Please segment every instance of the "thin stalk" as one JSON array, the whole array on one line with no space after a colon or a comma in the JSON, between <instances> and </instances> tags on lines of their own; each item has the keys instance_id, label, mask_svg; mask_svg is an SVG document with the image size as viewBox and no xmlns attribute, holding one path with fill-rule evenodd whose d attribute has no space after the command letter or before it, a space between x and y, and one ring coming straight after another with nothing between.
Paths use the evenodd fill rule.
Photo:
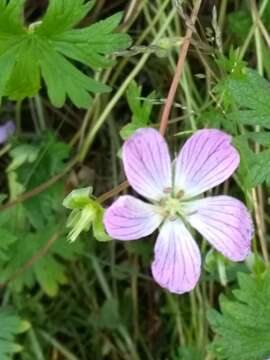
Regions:
<instances>
[{"instance_id":1,"label":"thin stalk","mask_svg":"<svg viewBox=\"0 0 270 360\"><path fill-rule=\"evenodd\" d=\"M29 341L31 345L32 353L35 357L36 360L45 360L45 357L42 351L42 348L33 329L34 328L30 328L28 332L27 333L29 340Z\"/></svg>"},{"instance_id":2,"label":"thin stalk","mask_svg":"<svg viewBox=\"0 0 270 360\"><path fill-rule=\"evenodd\" d=\"M219 27L222 34L222 31L224 27L226 15L227 6L228 4L228 0L222 0L221 2L219 15L218 22Z\"/></svg>"},{"instance_id":3,"label":"thin stalk","mask_svg":"<svg viewBox=\"0 0 270 360\"><path fill-rule=\"evenodd\" d=\"M178 60L175 73L165 104L161 119L160 126L160 132L163 136L166 131L172 106L178 86L180 77L182 73L186 56L188 51L192 36L193 31L193 27L195 24L201 4L202 0L196 0L192 13L190 21L192 26L189 26L186 33L182 46L180 47Z\"/></svg>"},{"instance_id":4,"label":"thin stalk","mask_svg":"<svg viewBox=\"0 0 270 360\"><path fill-rule=\"evenodd\" d=\"M253 189L252 193L254 204L255 217L258 229L258 235L261 245L263 256L265 261L269 264L269 258L267 249L267 245L265 233L266 233L265 225L263 216L264 212L263 195L262 190L263 192L261 185L257 189ZM259 15L256 8L256 2L253 0L251 0L251 9L252 17L255 28L254 34L255 40L256 53L257 63L257 69L259 74L263 77L263 57L262 44L262 40L258 24ZM256 143L255 148L255 152L258 153L260 152L260 145ZM260 126L255 126L255 132L260 132Z\"/></svg>"},{"instance_id":5,"label":"thin stalk","mask_svg":"<svg viewBox=\"0 0 270 360\"><path fill-rule=\"evenodd\" d=\"M257 230L260 243L262 251L263 257L266 263L269 264L269 258L265 236L265 231L264 233L265 226L262 222L263 217L262 219L260 212L260 204L259 206L256 190L254 187L252 190L253 205L254 207L255 218L257 226Z\"/></svg>"},{"instance_id":6,"label":"thin stalk","mask_svg":"<svg viewBox=\"0 0 270 360\"><path fill-rule=\"evenodd\" d=\"M22 101L17 101L15 108L15 115L16 131L16 135L19 136L21 135L21 113L22 105Z\"/></svg>"},{"instance_id":7,"label":"thin stalk","mask_svg":"<svg viewBox=\"0 0 270 360\"><path fill-rule=\"evenodd\" d=\"M240 59L244 58L244 57L249 46L250 42L252 39L256 26L253 24L251 28L241 49L240 54ZM262 16L268 4L269 0L263 0L263 1L260 7L259 12L260 16Z\"/></svg>"},{"instance_id":8,"label":"thin stalk","mask_svg":"<svg viewBox=\"0 0 270 360\"><path fill-rule=\"evenodd\" d=\"M45 341L50 344L55 348L57 349L59 353L60 353L64 356L66 360L79 360L79 358L73 354L62 344L46 332L44 331L39 331L40 334Z\"/></svg>"},{"instance_id":9,"label":"thin stalk","mask_svg":"<svg viewBox=\"0 0 270 360\"><path fill-rule=\"evenodd\" d=\"M112 298L112 294L105 276L95 256L91 256L92 264L102 290L103 290L104 294L107 299L111 299ZM131 359L137 360L141 360L140 359L139 355L138 355L131 338L127 330L124 325L120 323L118 327L118 330L121 335L125 341L126 345L129 350L131 355Z\"/></svg>"},{"instance_id":10,"label":"thin stalk","mask_svg":"<svg viewBox=\"0 0 270 360\"><path fill-rule=\"evenodd\" d=\"M39 94L37 95L36 95L34 99L36 108L37 116L37 118L39 122L39 127L41 131L44 131L46 129L46 125L44 113L42 102Z\"/></svg>"},{"instance_id":11,"label":"thin stalk","mask_svg":"<svg viewBox=\"0 0 270 360\"><path fill-rule=\"evenodd\" d=\"M171 294L167 292L166 295L168 303L171 308L173 312L174 317L176 324L177 334L178 332L179 343L181 346L185 346L187 342L184 330L184 324L185 326L183 319L181 315L180 308L177 303L174 296Z\"/></svg>"}]
</instances>

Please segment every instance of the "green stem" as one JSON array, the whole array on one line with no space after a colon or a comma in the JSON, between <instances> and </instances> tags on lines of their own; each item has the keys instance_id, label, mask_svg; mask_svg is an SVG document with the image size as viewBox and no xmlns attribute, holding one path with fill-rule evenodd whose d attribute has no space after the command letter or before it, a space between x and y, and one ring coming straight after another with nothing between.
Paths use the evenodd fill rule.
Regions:
<instances>
[{"instance_id":1,"label":"green stem","mask_svg":"<svg viewBox=\"0 0 270 360\"><path fill-rule=\"evenodd\" d=\"M79 156L79 160L82 161L84 160L94 140L97 133L107 119L109 115L120 99L125 92L130 83L137 75L141 70L147 61L151 54L147 53L142 56L140 60L122 84L117 92L110 101L96 122L90 130L86 138L80 153ZM163 26L158 33L154 41L158 41L163 35L173 18L175 14L175 9L173 9L168 16Z\"/></svg>"},{"instance_id":2,"label":"green stem","mask_svg":"<svg viewBox=\"0 0 270 360\"><path fill-rule=\"evenodd\" d=\"M243 59L247 50L255 30L256 27L253 23L253 25L249 31L249 32L244 43L240 52L240 59ZM262 16L268 4L269 0L264 0L262 3L260 8L259 11L260 16Z\"/></svg>"},{"instance_id":3,"label":"green stem","mask_svg":"<svg viewBox=\"0 0 270 360\"><path fill-rule=\"evenodd\" d=\"M40 335L44 338L44 340L50 344L55 348L64 356L66 360L79 360L79 358L70 352L70 351L54 338L44 331L39 331Z\"/></svg>"},{"instance_id":4,"label":"green stem","mask_svg":"<svg viewBox=\"0 0 270 360\"><path fill-rule=\"evenodd\" d=\"M22 101L17 101L15 108L15 115L16 129L16 133L19 137L21 133L21 115Z\"/></svg>"},{"instance_id":5,"label":"green stem","mask_svg":"<svg viewBox=\"0 0 270 360\"><path fill-rule=\"evenodd\" d=\"M35 99L35 104L37 113L37 117L39 122L39 127L43 132L46 128L46 125L44 113L42 104L41 99L39 94L35 96L34 101Z\"/></svg>"}]
</instances>

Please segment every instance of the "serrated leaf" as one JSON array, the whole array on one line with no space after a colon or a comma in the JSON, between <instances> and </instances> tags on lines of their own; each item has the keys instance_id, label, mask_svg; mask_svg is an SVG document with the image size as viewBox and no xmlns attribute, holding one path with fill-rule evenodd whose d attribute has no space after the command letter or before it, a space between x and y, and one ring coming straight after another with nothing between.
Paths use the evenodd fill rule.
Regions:
<instances>
[{"instance_id":1,"label":"serrated leaf","mask_svg":"<svg viewBox=\"0 0 270 360\"><path fill-rule=\"evenodd\" d=\"M10 245L16 241L17 239L17 237L9 231L6 229L2 227L0 227L0 259L4 261L7 261L11 256L9 249Z\"/></svg>"},{"instance_id":2,"label":"serrated leaf","mask_svg":"<svg viewBox=\"0 0 270 360\"><path fill-rule=\"evenodd\" d=\"M249 172L248 177L246 180L247 187L255 187L261 184L266 181L268 182L270 179L270 150L266 150L258 154L254 154L253 157L253 162Z\"/></svg>"},{"instance_id":3,"label":"serrated leaf","mask_svg":"<svg viewBox=\"0 0 270 360\"><path fill-rule=\"evenodd\" d=\"M21 291L25 287L32 288L37 282L48 296L54 296L58 294L59 286L67 282L66 267L62 264L63 259L74 260L81 251L81 247L80 243L70 246L66 241L64 237L61 237L54 242L43 254L38 256L51 237L52 237L57 228L56 224L48 224L46 230L44 228L42 233L30 233L22 234L23 246L20 241L16 241L10 248L13 255L11 259L4 265L0 275L1 282L4 283L14 274L14 272L21 268L35 256L38 258L29 266L15 279L10 283L10 287L16 291Z\"/></svg>"},{"instance_id":4,"label":"serrated leaf","mask_svg":"<svg viewBox=\"0 0 270 360\"><path fill-rule=\"evenodd\" d=\"M30 144L21 144L23 145L19 145L14 148L12 148L10 152L10 156L12 157L12 161L8 167L7 170L8 172L13 171L20 167L22 165L27 162L32 163L35 161L38 155L40 149L36 146L34 146Z\"/></svg>"},{"instance_id":5,"label":"serrated leaf","mask_svg":"<svg viewBox=\"0 0 270 360\"><path fill-rule=\"evenodd\" d=\"M228 118L238 123L256 126L256 125L270 128L270 83L260 76L255 70L248 69L240 76L229 75L227 79L219 85L220 89L226 91L230 96L232 101L237 105L238 109L234 110L227 114Z\"/></svg>"},{"instance_id":6,"label":"serrated leaf","mask_svg":"<svg viewBox=\"0 0 270 360\"><path fill-rule=\"evenodd\" d=\"M76 25L84 18L94 5L94 1L87 1L85 4L85 0L70 1L62 0L50 0L48 8L46 13L38 29L38 33L46 36L53 35L64 32L71 29Z\"/></svg>"},{"instance_id":7,"label":"serrated leaf","mask_svg":"<svg viewBox=\"0 0 270 360\"><path fill-rule=\"evenodd\" d=\"M51 297L58 295L59 285L67 284L68 280L65 273L65 269L64 265L58 262L51 256L41 258L34 266L34 271L37 281L42 289Z\"/></svg>"},{"instance_id":8,"label":"serrated leaf","mask_svg":"<svg viewBox=\"0 0 270 360\"><path fill-rule=\"evenodd\" d=\"M220 84L218 85L219 91L225 91L230 99L230 106L231 110L226 115L228 121L237 124L249 125L270 128L270 83L260 76L256 71L249 69L244 69L242 73L236 75L232 73ZM248 140L252 140L267 147L270 143L270 138L266 130L259 133L249 131L237 139L242 142L240 151L241 153L241 161L240 174L242 171L242 182L245 188L251 188L270 181L270 173L269 169L270 163L269 157L270 153L268 149L264 150L259 153L255 153L248 147ZM246 146L242 146L244 141Z\"/></svg>"},{"instance_id":9,"label":"serrated leaf","mask_svg":"<svg viewBox=\"0 0 270 360\"><path fill-rule=\"evenodd\" d=\"M256 137L257 133L252 133L250 134L246 134L239 136L234 139L236 145L241 155L241 160L240 167L238 170L241 177L241 181L245 188L249 189L257 186L265 182L270 182L270 151L269 149L262 151L258 154L251 150L251 148L249 147L247 139L250 138L260 140L263 142L266 142L267 136L260 137Z\"/></svg>"},{"instance_id":10,"label":"serrated leaf","mask_svg":"<svg viewBox=\"0 0 270 360\"><path fill-rule=\"evenodd\" d=\"M241 76L237 77L232 76L228 78L226 85L236 103L241 107L248 109L253 109L262 112L264 111L269 112L270 110L270 83L260 76L257 71L251 69L247 69L245 73Z\"/></svg>"},{"instance_id":11,"label":"serrated leaf","mask_svg":"<svg viewBox=\"0 0 270 360\"><path fill-rule=\"evenodd\" d=\"M7 2L6 0L1 0L0 3L0 33L4 33L21 34L24 32L23 27L23 21L22 17L25 0L11 0Z\"/></svg>"},{"instance_id":12,"label":"serrated leaf","mask_svg":"<svg viewBox=\"0 0 270 360\"><path fill-rule=\"evenodd\" d=\"M266 146L270 145L270 132L266 132L246 132L242 135L238 136L238 138L246 139L251 140L261 145Z\"/></svg>"},{"instance_id":13,"label":"serrated leaf","mask_svg":"<svg viewBox=\"0 0 270 360\"><path fill-rule=\"evenodd\" d=\"M109 87L94 80L77 68L72 61L76 61L94 69L105 67L113 63L105 56L129 46L130 38L125 34L113 32L121 20L121 14L116 14L104 20L85 28L73 29L86 15L93 5L93 1L77 0L50 0L47 11L42 19L26 28L23 23L23 14L24 0L10 0L9 2L1 1L0 6L0 70L2 74L0 81L0 101L3 96L7 96L11 99L18 100L36 95L41 86L42 77L47 87L48 96L54 106L62 107L67 97L78 107L88 108L91 102L91 93L104 92L110 91Z\"/></svg>"},{"instance_id":14,"label":"serrated leaf","mask_svg":"<svg viewBox=\"0 0 270 360\"><path fill-rule=\"evenodd\" d=\"M11 152L13 160L8 168L10 175L14 174L18 183L23 185L25 191L30 191L45 182L52 177L60 172L65 167L65 161L69 158L70 149L68 145L63 142L58 141L53 134L49 133L44 135L39 139L38 144L24 144L16 146ZM24 202L22 206L25 210L29 221L34 228L41 230L47 223L52 221L55 215L55 212L61 210L61 203L64 196L64 190L63 181L59 181L38 195L31 198Z\"/></svg>"},{"instance_id":15,"label":"serrated leaf","mask_svg":"<svg viewBox=\"0 0 270 360\"><path fill-rule=\"evenodd\" d=\"M23 321L14 313L9 310L1 309L0 312L0 358L2 360L10 360L12 355L22 350L21 346L15 342L16 335L29 329L29 323Z\"/></svg>"},{"instance_id":16,"label":"serrated leaf","mask_svg":"<svg viewBox=\"0 0 270 360\"><path fill-rule=\"evenodd\" d=\"M215 332L218 335L210 346L210 350L220 359L229 360L263 360L270 357L270 335L269 331L270 323L270 270L261 278L257 279L253 278L249 275L243 273L239 275L239 289L234 291L235 299L231 300L224 297L220 298L221 310L221 314L215 310L210 310L208 314L208 318Z\"/></svg>"}]
</instances>

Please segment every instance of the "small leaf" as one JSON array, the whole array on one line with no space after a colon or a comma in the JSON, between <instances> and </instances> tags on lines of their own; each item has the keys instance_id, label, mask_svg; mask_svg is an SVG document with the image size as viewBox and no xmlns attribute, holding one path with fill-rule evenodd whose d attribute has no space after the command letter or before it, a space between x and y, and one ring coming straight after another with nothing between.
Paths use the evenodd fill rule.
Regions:
<instances>
[{"instance_id":1,"label":"small leaf","mask_svg":"<svg viewBox=\"0 0 270 360\"><path fill-rule=\"evenodd\" d=\"M153 100L155 96L155 92L153 92L146 97L146 98L142 100L141 95L142 91L142 87L138 85L135 81L132 81L127 91L127 100L130 108L132 112L132 118L131 123L127 124L120 130L120 134L122 139L126 139L134 133L137 129L150 126L151 122L150 118L153 106Z\"/></svg>"},{"instance_id":2,"label":"small leaf","mask_svg":"<svg viewBox=\"0 0 270 360\"><path fill-rule=\"evenodd\" d=\"M8 172L13 171L17 169L22 165L27 162L32 163L36 160L40 149L38 147L28 144L22 144L24 145L19 145L14 148L10 151L10 156L12 157L12 161L8 167L7 170Z\"/></svg>"}]
</instances>

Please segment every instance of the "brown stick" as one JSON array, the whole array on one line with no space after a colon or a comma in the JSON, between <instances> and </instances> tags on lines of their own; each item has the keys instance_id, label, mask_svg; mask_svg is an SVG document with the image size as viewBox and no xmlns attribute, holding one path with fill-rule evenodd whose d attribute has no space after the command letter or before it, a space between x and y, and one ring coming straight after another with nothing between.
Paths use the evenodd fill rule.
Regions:
<instances>
[{"instance_id":1,"label":"brown stick","mask_svg":"<svg viewBox=\"0 0 270 360\"><path fill-rule=\"evenodd\" d=\"M190 21L191 26L189 25L185 36L182 45L180 47L178 60L175 73L166 101L163 111L160 124L160 128L159 130L162 135L164 135L166 131L172 106L175 97L179 82L184 66L184 64L187 54L191 42L193 30L197 18L201 3L201 0L198 0L195 5L193 9Z\"/></svg>"}]
</instances>

